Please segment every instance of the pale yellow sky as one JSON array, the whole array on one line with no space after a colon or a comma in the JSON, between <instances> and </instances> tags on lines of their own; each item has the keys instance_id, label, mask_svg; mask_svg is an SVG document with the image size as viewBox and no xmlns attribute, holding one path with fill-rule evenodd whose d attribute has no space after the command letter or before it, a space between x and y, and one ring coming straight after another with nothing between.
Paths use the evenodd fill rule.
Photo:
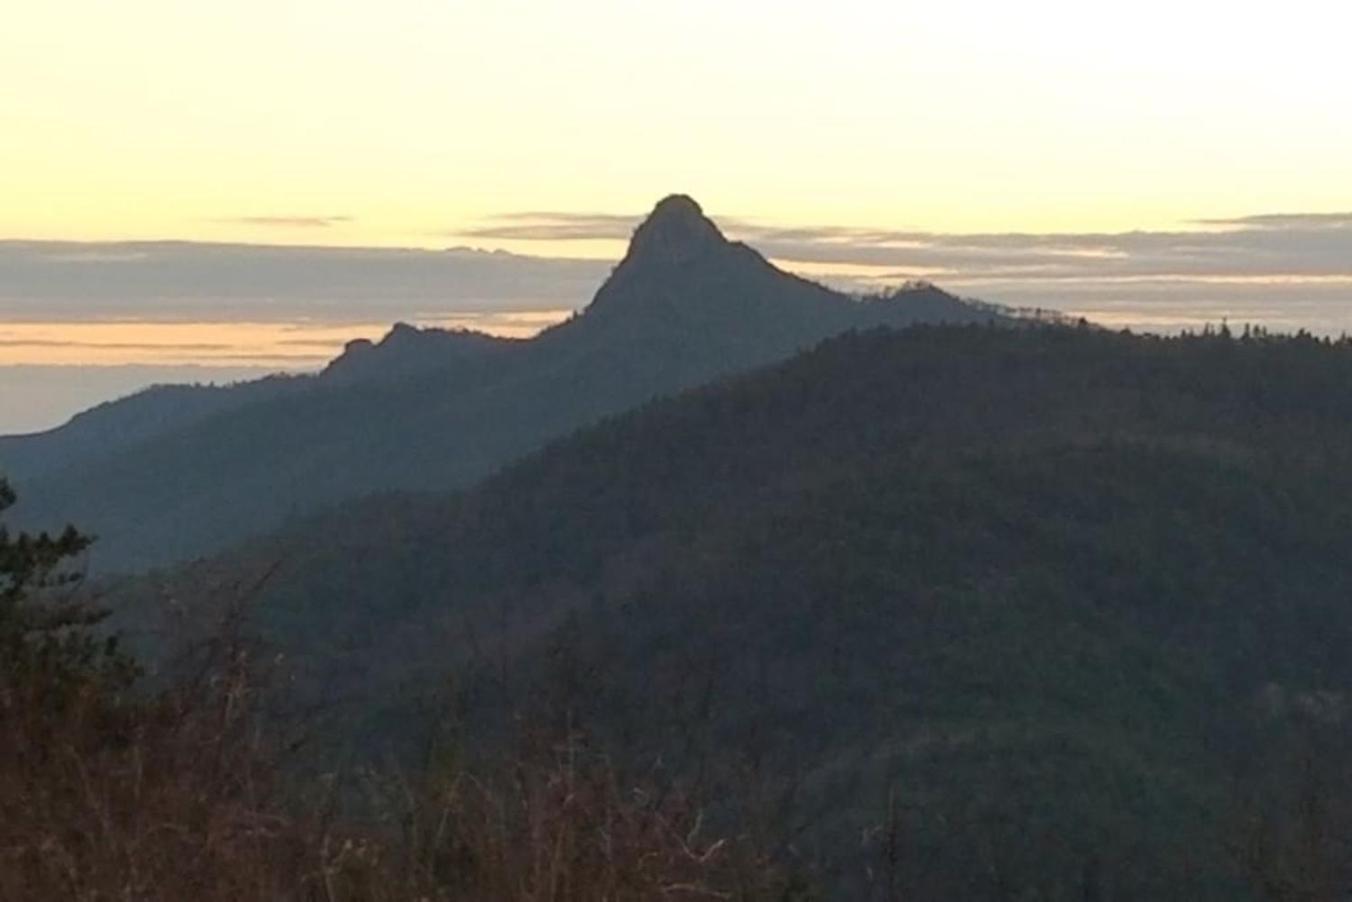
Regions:
<instances>
[{"instance_id":1,"label":"pale yellow sky","mask_svg":"<svg viewBox=\"0 0 1352 902\"><path fill-rule=\"evenodd\" d=\"M438 0L108 0L8 0L0 29L0 238L178 238L264 242L439 246L496 214L525 210L639 212L668 191L691 192L712 212L769 222L977 231L1117 230L1170 227L1194 218L1352 209L1352 70L1345 53L1352 15L1346 3L1048 2L614 2L535 3ZM268 224L267 218L347 217L326 227Z\"/></svg>"}]
</instances>

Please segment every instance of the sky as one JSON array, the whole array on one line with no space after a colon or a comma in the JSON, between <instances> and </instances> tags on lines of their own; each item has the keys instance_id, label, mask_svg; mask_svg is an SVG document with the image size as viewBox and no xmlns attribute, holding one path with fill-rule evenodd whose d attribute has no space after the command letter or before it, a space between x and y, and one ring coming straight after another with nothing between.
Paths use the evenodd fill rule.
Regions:
<instances>
[{"instance_id":1,"label":"sky","mask_svg":"<svg viewBox=\"0 0 1352 902\"><path fill-rule=\"evenodd\" d=\"M0 375L0 432L50 427L86 403L150 377L236 378L258 370L317 367L349 338L378 334L396 319L524 332L585 304L638 216L671 191L691 193L722 225L790 269L861 290L919 276L989 300L1090 313L1109 324L1167 330L1225 317L1340 332L1352 306L1352 72L1345 59L1352 7L1332 2L941 3L877 2L456 2L452 0L235 0L231 4L152 0L14 0L0 27Z\"/></svg>"}]
</instances>

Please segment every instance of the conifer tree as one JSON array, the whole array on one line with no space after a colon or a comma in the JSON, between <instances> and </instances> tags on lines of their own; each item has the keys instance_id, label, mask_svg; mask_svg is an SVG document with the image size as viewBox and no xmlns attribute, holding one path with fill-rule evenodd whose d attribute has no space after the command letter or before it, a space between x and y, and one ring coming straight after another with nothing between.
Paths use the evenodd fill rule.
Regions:
<instances>
[{"instance_id":1,"label":"conifer tree","mask_svg":"<svg viewBox=\"0 0 1352 902\"><path fill-rule=\"evenodd\" d=\"M135 674L131 660L120 651L115 637L100 637L96 628L109 613L79 595L80 572L74 565L93 540L70 526L59 534L12 532L0 522L0 708L11 708L20 703L34 704L53 712L60 709L82 690L109 691L125 686ZM17 497L7 482L0 478L0 515L12 507Z\"/></svg>"}]
</instances>

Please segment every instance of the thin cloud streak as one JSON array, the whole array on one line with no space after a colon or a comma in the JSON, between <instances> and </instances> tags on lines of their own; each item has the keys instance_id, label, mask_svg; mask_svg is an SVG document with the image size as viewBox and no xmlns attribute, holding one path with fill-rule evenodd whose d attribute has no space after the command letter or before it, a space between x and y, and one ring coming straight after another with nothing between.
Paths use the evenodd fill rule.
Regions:
<instances>
[{"instance_id":1,"label":"thin cloud streak","mask_svg":"<svg viewBox=\"0 0 1352 902\"><path fill-rule=\"evenodd\" d=\"M356 222L355 217L346 215L262 215L218 218L211 221L220 224L239 225L261 227L274 227L308 229L324 229Z\"/></svg>"},{"instance_id":2,"label":"thin cloud streak","mask_svg":"<svg viewBox=\"0 0 1352 902\"><path fill-rule=\"evenodd\" d=\"M518 212L503 214L494 218L496 225L486 225L467 230L456 230L442 233L478 239L537 241L597 240L626 240L643 218L638 215L592 213L568 214L545 212Z\"/></svg>"},{"instance_id":3,"label":"thin cloud streak","mask_svg":"<svg viewBox=\"0 0 1352 902\"><path fill-rule=\"evenodd\" d=\"M14 339L0 338L0 348L56 348L163 352L223 352L235 350L235 345L217 343L163 343L141 342L108 342L73 340L39 339Z\"/></svg>"},{"instance_id":4,"label":"thin cloud streak","mask_svg":"<svg viewBox=\"0 0 1352 902\"><path fill-rule=\"evenodd\" d=\"M1299 228L1314 227L1337 228L1352 228L1352 212L1329 213L1263 214L1236 218L1204 219L1196 220L1196 224L1209 225L1226 225L1244 227L1273 228Z\"/></svg>"}]
</instances>

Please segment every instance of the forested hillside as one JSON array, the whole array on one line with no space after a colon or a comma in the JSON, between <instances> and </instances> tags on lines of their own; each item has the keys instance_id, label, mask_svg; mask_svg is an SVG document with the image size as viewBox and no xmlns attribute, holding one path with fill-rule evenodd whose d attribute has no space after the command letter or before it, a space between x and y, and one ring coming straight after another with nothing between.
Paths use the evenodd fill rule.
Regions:
<instances>
[{"instance_id":1,"label":"forested hillside","mask_svg":"<svg viewBox=\"0 0 1352 902\"><path fill-rule=\"evenodd\" d=\"M376 346L358 341L321 375L218 389L164 389L108 406L48 435L0 440L0 470L9 474L20 494L17 520L31 528L77 522L102 538L91 562L96 569L131 569L203 555L331 504L381 490L447 490L469 485L508 462L571 430L654 398L789 356L833 334L880 324L990 321L1001 316L925 285L862 302L780 271L749 247L727 241L688 197L663 200L636 232L628 253L585 312L529 341L510 342L471 333L422 332L402 325Z\"/></svg>"},{"instance_id":2,"label":"forested hillside","mask_svg":"<svg viewBox=\"0 0 1352 902\"><path fill-rule=\"evenodd\" d=\"M583 728L620 760L654 763L713 787L726 806L710 815L770 825L785 859L842 898L1323 898L1347 876L1346 711L1352 615L1352 345L1225 332L1170 340L1063 327L1012 329L971 326L880 330L840 337L794 360L613 419L535 454L474 490L454 496L398 495L354 504L167 579L176 599L247 589L258 625L293 664L298 693L337 705L339 731L367 751L407 748L426 740L430 710L454 712L460 753L489 754L515 717Z\"/></svg>"}]
</instances>

